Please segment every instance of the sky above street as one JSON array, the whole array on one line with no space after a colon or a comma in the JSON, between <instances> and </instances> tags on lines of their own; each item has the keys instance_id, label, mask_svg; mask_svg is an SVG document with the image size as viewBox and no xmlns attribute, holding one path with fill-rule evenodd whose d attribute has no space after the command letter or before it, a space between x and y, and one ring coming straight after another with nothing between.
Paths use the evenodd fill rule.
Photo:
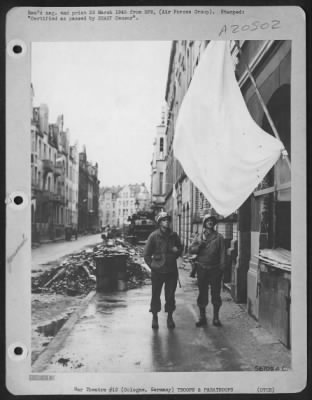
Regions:
<instances>
[{"instance_id":1,"label":"sky above street","mask_svg":"<svg viewBox=\"0 0 312 400\"><path fill-rule=\"evenodd\" d=\"M116 42L81 42L32 43L32 74L31 79L34 89L34 107L44 103L49 107L49 123L55 123L58 115L64 114L64 128L70 130L70 144L78 143L79 152L86 145L88 160L99 163L99 177L101 186L122 185L129 183L146 183L149 189L154 136L156 132L156 126L160 123L162 107L165 103L165 93L168 71L171 42L160 41Z\"/></svg>"}]
</instances>

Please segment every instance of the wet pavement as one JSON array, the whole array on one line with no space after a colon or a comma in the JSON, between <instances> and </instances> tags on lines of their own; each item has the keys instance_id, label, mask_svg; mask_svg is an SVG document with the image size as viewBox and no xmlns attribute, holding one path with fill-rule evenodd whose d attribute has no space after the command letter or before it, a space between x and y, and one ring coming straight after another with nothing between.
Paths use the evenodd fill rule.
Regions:
<instances>
[{"instance_id":1,"label":"wet pavement","mask_svg":"<svg viewBox=\"0 0 312 400\"><path fill-rule=\"evenodd\" d=\"M101 242L94 246L94 240L99 241L98 236L92 236L76 242L69 242L71 247L64 248L64 243L58 243L44 247L41 258L48 262L38 265L32 272L32 346L31 359L33 364L45 348L49 347L49 353L51 349L50 343L65 323L73 320L73 316L80 314L81 306L95 289L96 283L95 271L96 267L95 256L107 257L114 253L121 254L127 254L127 259L125 264L127 283L116 285L130 288L139 287L150 282L150 272L144 261L142 257L142 246L132 246L120 239L106 243ZM53 259L57 255L63 255L58 259ZM74 253L67 254L70 248ZM67 326L66 335L70 331ZM37 260L39 251L37 249ZM85 304L89 304L89 299Z\"/></svg>"},{"instance_id":2,"label":"wet pavement","mask_svg":"<svg viewBox=\"0 0 312 400\"><path fill-rule=\"evenodd\" d=\"M189 265L180 269L180 280L183 288L178 287L176 293L177 307L174 317L176 328L168 331L165 311L159 312L159 330L151 329L151 313L148 312L150 299L151 285L123 292L105 293L97 293L65 340L46 366L44 372L118 372L195 371L254 371L261 367L286 369L290 369L290 351L249 316L243 307L233 302L229 293L225 290L222 294L223 303L220 315L223 327L212 326L212 305L207 308L208 326L203 328L194 327L198 316L196 301L197 291L196 280L189 277Z\"/></svg>"},{"instance_id":3,"label":"wet pavement","mask_svg":"<svg viewBox=\"0 0 312 400\"><path fill-rule=\"evenodd\" d=\"M32 314L31 355L32 363L36 360L45 347L47 347L70 316L75 310L79 309L83 296L75 296L75 297L56 294L32 294Z\"/></svg>"},{"instance_id":4,"label":"wet pavement","mask_svg":"<svg viewBox=\"0 0 312 400\"><path fill-rule=\"evenodd\" d=\"M43 274L48 273L54 269L59 267L62 259L72 253L75 253L102 242L101 234L94 235L80 236L77 240L53 242L44 244L32 249L32 285L31 306L32 312L31 316L32 320L31 349L32 347L31 358L32 362L35 361L43 349L47 347L60 328L67 320L72 312L78 308L82 300L81 296L66 296L54 293L33 293L33 279L40 278Z\"/></svg>"}]
</instances>

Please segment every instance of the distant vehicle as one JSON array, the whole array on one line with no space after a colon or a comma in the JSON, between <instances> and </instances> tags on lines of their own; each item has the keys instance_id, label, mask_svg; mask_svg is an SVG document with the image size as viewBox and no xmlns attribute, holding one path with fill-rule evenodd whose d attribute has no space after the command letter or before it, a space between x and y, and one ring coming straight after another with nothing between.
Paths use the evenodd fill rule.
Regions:
<instances>
[{"instance_id":1,"label":"distant vehicle","mask_svg":"<svg viewBox=\"0 0 312 400\"><path fill-rule=\"evenodd\" d=\"M134 243L143 242L141 241L146 241L151 232L155 230L157 226L156 225L154 213L151 211L139 211L127 218L130 223L128 231L128 235Z\"/></svg>"}]
</instances>

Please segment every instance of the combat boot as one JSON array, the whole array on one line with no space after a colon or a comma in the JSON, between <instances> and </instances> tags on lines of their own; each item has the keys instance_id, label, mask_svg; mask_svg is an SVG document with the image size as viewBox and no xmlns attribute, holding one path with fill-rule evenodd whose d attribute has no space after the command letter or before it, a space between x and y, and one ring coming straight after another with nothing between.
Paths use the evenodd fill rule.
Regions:
<instances>
[{"instance_id":1,"label":"combat boot","mask_svg":"<svg viewBox=\"0 0 312 400\"><path fill-rule=\"evenodd\" d=\"M167 321L167 325L168 329L173 329L175 328L175 324L173 320L172 313L168 313Z\"/></svg>"},{"instance_id":2,"label":"combat boot","mask_svg":"<svg viewBox=\"0 0 312 400\"><path fill-rule=\"evenodd\" d=\"M158 322L158 318L157 313L153 313L152 326L153 329L158 329L159 327Z\"/></svg>"},{"instance_id":3,"label":"combat boot","mask_svg":"<svg viewBox=\"0 0 312 400\"><path fill-rule=\"evenodd\" d=\"M218 327L222 326L222 325L219 319L219 312L220 306L214 306L213 309L213 325Z\"/></svg>"},{"instance_id":4,"label":"combat boot","mask_svg":"<svg viewBox=\"0 0 312 400\"><path fill-rule=\"evenodd\" d=\"M205 309L204 307L200 307L200 317L198 321L196 322L196 326L199 327L205 326L207 325L207 321L206 316Z\"/></svg>"}]
</instances>

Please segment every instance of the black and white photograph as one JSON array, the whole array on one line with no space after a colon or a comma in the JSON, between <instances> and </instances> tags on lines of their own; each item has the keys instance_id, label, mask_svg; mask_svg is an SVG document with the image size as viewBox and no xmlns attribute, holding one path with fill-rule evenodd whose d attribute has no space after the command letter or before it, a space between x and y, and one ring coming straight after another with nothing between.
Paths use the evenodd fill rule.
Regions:
<instances>
[{"instance_id":1,"label":"black and white photograph","mask_svg":"<svg viewBox=\"0 0 312 400\"><path fill-rule=\"evenodd\" d=\"M17 260L26 247L23 292L27 295L19 329L27 333L25 341L17 335L17 322L9 327L11 360L24 363L31 393L60 393L83 394L153 394L272 393L305 387L298 379L291 385L289 376L304 376L305 359L298 375L298 357L302 360L306 338L299 335L298 322L305 324L305 277L305 232L301 224L305 215L302 184L305 180L304 159L304 107L299 107L298 87L302 84L304 58L294 61L299 46L295 35L275 34L286 28L275 7L273 18L247 18L244 25L228 25L228 18L212 34L204 27L201 35L189 28L183 34L182 21L177 35L147 28L128 34L92 35L93 19L88 22L88 39L84 38L84 21L94 17L104 25L113 20L130 25L141 18L190 18L194 21L237 14L242 20L248 11L200 7L158 8L136 9L108 8L50 9L31 8L23 10L29 23L36 26L38 33L13 41L11 58L17 60L27 46L26 80L21 89L28 101L22 116L23 141L18 135L7 144L16 146L15 162L21 160L19 153L28 146L28 164L21 163L11 174L24 169L25 182L14 187L12 209L28 223L29 231L15 214L12 222L18 233L12 246L7 285L12 285ZM71 25L69 37L62 38L58 29L61 23ZM17 293L9 292L9 305L18 304ZM40 36L45 25L55 34ZM20 92L14 86L11 101ZM8 122L9 132L19 124ZM15 378L8 376L14 392ZM29 394L19 387L15 393ZM76 23L82 31L72 29Z\"/></svg>"}]
</instances>

